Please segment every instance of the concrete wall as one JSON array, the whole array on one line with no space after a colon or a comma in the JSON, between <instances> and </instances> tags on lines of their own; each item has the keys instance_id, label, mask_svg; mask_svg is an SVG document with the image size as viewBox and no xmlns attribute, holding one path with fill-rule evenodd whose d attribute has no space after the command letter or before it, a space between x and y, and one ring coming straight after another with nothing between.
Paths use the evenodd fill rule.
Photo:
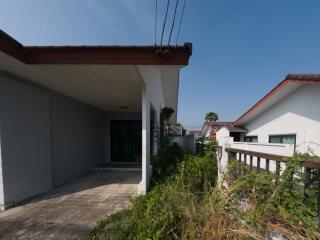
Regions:
<instances>
[{"instance_id":1,"label":"concrete wall","mask_svg":"<svg viewBox=\"0 0 320 240\"><path fill-rule=\"evenodd\" d=\"M184 136L173 136L171 139L171 143L176 143L182 148L185 150L191 151L194 152L195 150L195 139L193 135L188 135Z\"/></svg>"},{"instance_id":2,"label":"concrete wall","mask_svg":"<svg viewBox=\"0 0 320 240\"><path fill-rule=\"evenodd\" d=\"M88 105L48 90L36 87L26 83L22 80L5 74L0 74L0 145L1 149L0 188L0 205L22 201L32 196L45 192L53 187L70 181L86 173L99 163L105 161L105 130L104 113Z\"/></svg>"},{"instance_id":3,"label":"concrete wall","mask_svg":"<svg viewBox=\"0 0 320 240\"><path fill-rule=\"evenodd\" d=\"M294 145L292 144L285 144L271 143L273 144L267 143L258 143L240 142L232 142L231 146L229 147L244 150L273 154L285 156L292 156L294 153Z\"/></svg>"},{"instance_id":4,"label":"concrete wall","mask_svg":"<svg viewBox=\"0 0 320 240\"><path fill-rule=\"evenodd\" d=\"M296 150L300 152L304 152L308 151L320 156L320 108L318 103L320 102L320 87L316 85L311 86L309 85L304 85L296 90L250 122L244 126L248 131L247 135L258 136L258 143L268 143L269 139L269 135L286 134L296 134L296 143L297 147Z\"/></svg>"},{"instance_id":5,"label":"concrete wall","mask_svg":"<svg viewBox=\"0 0 320 240\"><path fill-rule=\"evenodd\" d=\"M50 128L49 94L45 91L30 86L11 79L6 76L0 75L0 123L2 164L4 203L17 202L50 189L52 185L51 165Z\"/></svg>"},{"instance_id":6,"label":"concrete wall","mask_svg":"<svg viewBox=\"0 0 320 240\"><path fill-rule=\"evenodd\" d=\"M0 210L3 210L4 208L4 202L3 181L2 164L2 158L1 145L2 147L1 142L1 112L0 114Z\"/></svg>"},{"instance_id":7,"label":"concrete wall","mask_svg":"<svg viewBox=\"0 0 320 240\"><path fill-rule=\"evenodd\" d=\"M104 129L103 112L100 111L90 106L74 100L59 94L53 93L51 96L51 127L52 152L53 182L55 187L69 181L73 180L86 173L96 166L104 161L104 141L105 137L103 129Z\"/></svg>"}]
</instances>

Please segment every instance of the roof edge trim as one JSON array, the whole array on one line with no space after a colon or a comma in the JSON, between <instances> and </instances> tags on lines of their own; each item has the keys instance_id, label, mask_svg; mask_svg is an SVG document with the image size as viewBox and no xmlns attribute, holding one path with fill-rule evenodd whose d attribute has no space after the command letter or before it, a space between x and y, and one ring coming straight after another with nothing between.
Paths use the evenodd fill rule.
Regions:
<instances>
[{"instance_id":1,"label":"roof edge trim","mask_svg":"<svg viewBox=\"0 0 320 240\"><path fill-rule=\"evenodd\" d=\"M127 65L181 65L183 66L188 65L190 56L192 55L192 43L186 43L182 46L165 46L161 47L157 46L80 46L24 46L6 33L0 30L0 51L5 53L27 64L104 64Z\"/></svg>"},{"instance_id":2,"label":"roof edge trim","mask_svg":"<svg viewBox=\"0 0 320 240\"><path fill-rule=\"evenodd\" d=\"M269 99L277 92L288 84L291 83L299 83L311 85L316 84L320 84L320 74L288 74L284 80L282 81L255 104L250 108L235 121L233 125L237 126L242 119L247 116L253 112L264 103Z\"/></svg>"}]
</instances>

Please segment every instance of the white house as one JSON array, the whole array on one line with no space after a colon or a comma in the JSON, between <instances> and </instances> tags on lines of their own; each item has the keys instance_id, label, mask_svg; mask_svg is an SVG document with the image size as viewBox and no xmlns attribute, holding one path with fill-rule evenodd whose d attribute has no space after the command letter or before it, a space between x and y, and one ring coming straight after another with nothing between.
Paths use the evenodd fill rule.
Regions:
<instances>
[{"instance_id":1,"label":"white house","mask_svg":"<svg viewBox=\"0 0 320 240\"><path fill-rule=\"evenodd\" d=\"M239 133L240 137L240 141L235 142L227 128L221 128L217 133L217 138L221 146L275 154L289 156L295 152L308 153L320 156L320 74L290 74L280 83L252 107L235 121L232 126L245 130Z\"/></svg>"},{"instance_id":2,"label":"white house","mask_svg":"<svg viewBox=\"0 0 320 240\"><path fill-rule=\"evenodd\" d=\"M220 129L224 128L228 130L228 136L233 137L234 141L240 141L241 137L241 133L243 133L247 132L247 130L242 128L240 128L233 126L233 122L205 122L199 134L202 138L214 140L217 140L217 133Z\"/></svg>"},{"instance_id":3,"label":"white house","mask_svg":"<svg viewBox=\"0 0 320 240\"><path fill-rule=\"evenodd\" d=\"M150 169L150 154L156 152L157 142L152 133L153 126L159 124L161 109L166 106L177 110L180 69L187 65L192 51L191 43L175 47L135 46L24 46L3 32L0 32L0 206L5 207L51 189L81 176L98 165L109 163L118 163L135 164L141 168L141 180L138 191L145 192L148 188ZM172 120L176 120L175 113Z\"/></svg>"}]
</instances>

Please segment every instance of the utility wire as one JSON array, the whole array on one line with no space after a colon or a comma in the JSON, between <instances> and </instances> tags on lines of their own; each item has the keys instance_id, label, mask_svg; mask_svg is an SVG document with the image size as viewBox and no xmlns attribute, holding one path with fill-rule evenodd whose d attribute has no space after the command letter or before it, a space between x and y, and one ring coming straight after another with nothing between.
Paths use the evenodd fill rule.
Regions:
<instances>
[{"instance_id":1,"label":"utility wire","mask_svg":"<svg viewBox=\"0 0 320 240\"><path fill-rule=\"evenodd\" d=\"M169 6L169 0L167 0L167 4L165 17L163 25L161 37L160 46L161 48L162 45L164 32L167 18Z\"/></svg>"},{"instance_id":2,"label":"utility wire","mask_svg":"<svg viewBox=\"0 0 320 240\"><path fill-rule=\"evenodd\" d=\"M181 15L180 20L178 31L176 41L176 45L177 45L181 29L182 22L185 8L186 2L188 0L184 0L184 2Z\"/></svg>"},{"instance_id":3,"label":"utility wire","mask_svg":"<svg viewBox=\"0 0 320 240\"><path fill-rule=\"evenodd\" d=\"M176 15L178 5L179 1L180 0L176 0L176 2L174 14L172 24L170 33L168 42L168 46L170 45L171 37L172 37L172 33L174 28Z\"/></svg>"},{"instance_id":4,"label":"utility wire","mask_svg":"<svg viewBox=\"0 0 320 240\"><path fill-rule=\"evenodd\" d=\"M157 46L157 22L158 8L158 0L156 0L155 5L155 46Z\"/></svg>"}]
</instances>

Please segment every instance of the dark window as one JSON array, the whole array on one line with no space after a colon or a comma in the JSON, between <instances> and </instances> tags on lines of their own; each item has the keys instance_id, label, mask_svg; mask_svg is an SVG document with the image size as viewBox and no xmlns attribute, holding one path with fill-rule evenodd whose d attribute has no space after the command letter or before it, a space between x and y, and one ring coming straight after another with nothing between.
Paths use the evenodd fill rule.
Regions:
<instances>
[{"instance_id":1,"label":"dark window","mask_svg":"<svg viewBox=\"0 0 320 240\"><path fill-rule=\"evenodd\" d=\"M111 121L111 162L141 162L142 142L142 121L120 120L118 121Z\"/></svg>"},{"instance_id":2,"label":"dark window","mask_svg":"<svg viewBox=\"0 0 320 240\"><path fill-rule=\"evenodd\" d=\"M252 142L257 143L258 141L258 137L256 136L245 136L244 138L244 142Z\"/></svg>"},{"instance_id":3,"label":"dark window","mask_svg":"<svg viewBox=\"0 0 320 240\"><path fill-rule=\"evenodd\" d=\"M269 136L269 143L276 143L291 144L295 144L296 142L296 135L273 135Z\"/></svg>"},{"instance_id":4,"label":"dark window","mask_svg":"<svg viewBox=\"0 0 320 240\"><path fill-rule=\"evenodd\" d=\"M229 134L231 135L229 136L234 138L234 142L240 142L240 133L238 132L232 132Z\"/></svg>"},{"instance_id":5,"label":"dark window","mask_svg":"<svg viewBox=\"0 0 320 240\"><path fill-rule=\"evenodd\" d=\"M141 162L142 156L142 120L111 120L111 162ZM152 119L150 122L150 154L151 156L153 151L154 133L154 127Z\"/></svg>"}]
</instances>

